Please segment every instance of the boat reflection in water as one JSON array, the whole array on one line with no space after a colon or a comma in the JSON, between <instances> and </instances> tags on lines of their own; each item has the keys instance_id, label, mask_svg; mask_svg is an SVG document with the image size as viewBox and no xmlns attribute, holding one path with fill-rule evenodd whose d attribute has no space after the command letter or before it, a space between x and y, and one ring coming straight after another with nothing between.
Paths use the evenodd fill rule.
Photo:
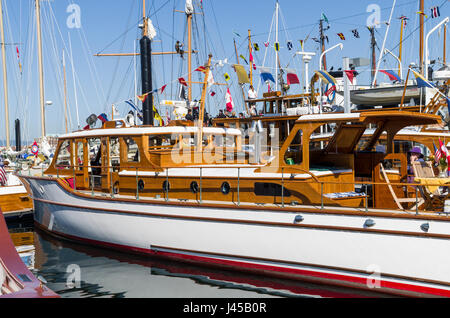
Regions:
<instances>
[{"instance_id":1,"label":"boat reflection in water","mask_svg":"<svg viewBox=\"0 0 450 318\"><path fill-rule=\"evenodd\" d=\"M342 298L367 297L382 297L383 295L344 288L318 285L297 281L270 278L221 270L217 270L178 262L155 259L138 255L130 255L57 239L40 230L36 230L33 237L35 252L33 274L43 276L47 282L47 286L64 298L70 298L107 297L116 298L124 297L141 298L252 298L275 297L299 297L312 298L319 297ZM10 232L18 232L18 228L30 230L33 224L31 219L25 223L10 225Z\"/></svg>"}]
</instances>

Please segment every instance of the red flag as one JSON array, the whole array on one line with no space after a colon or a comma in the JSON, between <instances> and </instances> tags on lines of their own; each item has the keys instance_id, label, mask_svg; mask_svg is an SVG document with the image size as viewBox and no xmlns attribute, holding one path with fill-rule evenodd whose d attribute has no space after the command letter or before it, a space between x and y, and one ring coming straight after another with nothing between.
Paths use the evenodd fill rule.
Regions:
<instances>
[{"instance_id":1,"label":"red flag","mask_svg":"<svg viewBox=\"0 0 450 318\"><path fill-rule=\"evenodd\" d=\"M210 95L212 96L212 97L216 95L216 94L213 90Z\"/></svg>"},{"instance_id":2,"label":"red flag","mask_svg":"<svg viewBox=\"0 0 450 318\"><path fill-rule=\"evenodd\" d=\"M287 83L288 85L295 84L300 84L300 82L296 74L294 73L288 73L287 76Z\"/></svg>"},{"instance_id":3,"label":"red flag","mask_svg":"<svg viewBox=\"0 0 450 318\"><path fill-rule=\"evenodd\" d=\"M352 85L353 83L354 75L354 71L352 70L345 70L345 72L351 83Z\"/></svg>"},{"instance_id":4,"label":"red flag","mask_svg":"<svg viewBox=\"0 0 450 318\"><path fill-rule=\"evenodd\" d=\"M162 87L161 88L159 93L162 94L163 94L164 91L167 85L165 85Z\"/></svg>"},{"instance_id":5,"label":"red flag","mask_svg":"<svg viewBox=\"0 0 450 318\"><path fill-rule=\"evenodd\" d=\"M18 46L16 46L17 56L18 59L20 59Z\"/></svg>"},{"instance_id":6,"label":"red flag","mask_svg":"<svg viewBox=\"0 0 450 318\"><path fill-rule=\"evenodd\" d=\"M229 88L227 88L226 99L226 107L227 111L232 112L234 108L234 104L232 98Z\"/></svg>"},{"instance_id":7,"label":"red flag","mask_svg":"<svg viewBox=\"0 0 450 318\"><path fill-rule=\"evenodd\" d=\"M188 86L184 78L183 79L182 77L178 79L179 83L183 85L184 86Z\"/></svg>"},{"instance_id":8,"label":"red flag","mask_svg":"<svg viewBox=\"0 0 450 318\"><path fill-rule=\"evenodd\" d=\"M201 72L205 73L206 69L204 66L199 66L201 67L198 67L195 71Z\"/></svg>"}]
</instances>

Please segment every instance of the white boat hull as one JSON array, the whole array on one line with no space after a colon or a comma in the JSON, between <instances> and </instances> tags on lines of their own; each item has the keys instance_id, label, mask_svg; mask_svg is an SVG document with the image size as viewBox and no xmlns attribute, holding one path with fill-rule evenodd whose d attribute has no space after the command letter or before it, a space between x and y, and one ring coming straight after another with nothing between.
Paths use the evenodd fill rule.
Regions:
<instances>
[{"instance_id":1,"label":"white boat hull","mask_svg":"<svg viewBox=\"0 0 450 318\"><path fill-rule=\"evenodd\" d=\"M54 181L40 178L26 178L30 185L35 205L35 222L45 230L66 238L110 248L171 258L189 262L201 263L277 276L372 290L387 293L412 296L450 296L450 219L446 221L410 217L406 218L382 216L350 215L298 209L288 211L247 209L236 207L231 208L197 207L175 203L169 204L162 200L152 203L142 201L92 198L71 193ZM376 223L372 228L365 228L364 224L369 217ZM426 234L420 227L427 222L430 230ZM303 221L296 223L295 218L301 214Z\"/></svg>"}]
</instances>

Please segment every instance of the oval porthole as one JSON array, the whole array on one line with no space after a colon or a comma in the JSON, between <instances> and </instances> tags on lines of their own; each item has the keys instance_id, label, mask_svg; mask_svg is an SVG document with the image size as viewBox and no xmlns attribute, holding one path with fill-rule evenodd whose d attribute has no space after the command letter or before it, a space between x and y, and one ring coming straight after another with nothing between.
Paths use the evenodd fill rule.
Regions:
<instances>
[{"instance_id":1,"label":"oval porthole","mask_svg":"<svg viewBox=\"0 0 450 318\"><path fill-rule=\"evenodd\" d=\"M199 192L199 186L197 182L196 181L192 181L194 182L191 182L190 187L191 192L195 194Z\"/></svg>"},{"instance_id":2,"label":"oval porthole","mask_svg":"<svg viewBox=\"0 0 450 318\"><path fill-rule=\"evenodd\" d=\"M145 186L145 184L143 180L139 180L138 183L138 189L139 191L143 191Z\"/></svg>"},{"instance_id":3,"label":"oval porthole","mask_svg":"<svg viewBox=\"0 0 450 318\"><path fill-rule=\"evenodd\" d=\"M170 189L170 182L166 181L164 181L162 187L162 188L164 192L168 192Z\"/></svg>"},{"instance_id":4,"label":"oval porthole","mask_svg":"<svg viewBox=\"0 0 450 318\"><path fill-rule=\"evenodd\" d=\"M221 192L225 195L229 194L229 193L231 189L231 188L228 182L224 182L221 187Z\"/></svg>"}]
</instances>

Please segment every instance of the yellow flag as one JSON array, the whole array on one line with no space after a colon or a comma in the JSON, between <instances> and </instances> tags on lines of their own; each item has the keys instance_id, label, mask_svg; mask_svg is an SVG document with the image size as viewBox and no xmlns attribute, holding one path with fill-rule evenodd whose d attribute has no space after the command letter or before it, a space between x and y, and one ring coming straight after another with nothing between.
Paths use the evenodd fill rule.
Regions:
<instances>
[{"instance_id":1,"label":"yellow flag","mask_svg":"<svg viewBox=\"0 0 450 318\"><path fill-rule=\"evenodd\" d=\"M250 83L247 73L244 67L244 66L236 64L233 66L237 74L239 84Z\"/></svg>"},{"instance_id":2,"label":"yellow flag","mask_svg":"<svg viewBox=\"0 0 450 318\"><path fill-rule=\"evenodd\" d=\"M225 73L224 76L226 81L229 81L230 79L230 77L228 73Z\"/></svg>"}]
</instances>

